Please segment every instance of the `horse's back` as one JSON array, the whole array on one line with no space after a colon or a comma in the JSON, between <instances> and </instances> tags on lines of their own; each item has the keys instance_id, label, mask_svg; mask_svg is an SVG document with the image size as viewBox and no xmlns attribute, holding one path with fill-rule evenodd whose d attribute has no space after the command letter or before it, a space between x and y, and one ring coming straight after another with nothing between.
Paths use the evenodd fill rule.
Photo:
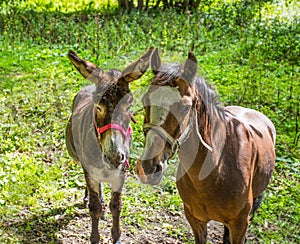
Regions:
<instances>
[{"instance_id":1,"label":"horse's back","mask_svg":"<svg viewBox=\"0 0 300 244\"><path fill-rule=\"evenodd\" d=\"M241 107L237 106L229 106L224 109L231 114L231 116L243 123L248 132L251 136L253 145L252 159L254 167L253 170L253 195L256 196L258 195L265 189L274 170L276 157L274 148L276 136L276 131L274 126L272 122L263 114L255 110ZM245 137L245 139L244 144L247 140Z\"/></svg>"},{"instance_id":2,"label":"horse's back","mask_svg":"<svg viewBox=\"0 0 300 244\"><path fill-rule=\"evenodd\" d=\"M275 143L276 135L276 131L274 126L270 119L263 114L255 110L238 106L227 106L225 111L228 111L237 118L241 121L247 126L251 128L258 136L265 139L267 138L271 140L274 147Z\"/></svg>"}]
</instances>

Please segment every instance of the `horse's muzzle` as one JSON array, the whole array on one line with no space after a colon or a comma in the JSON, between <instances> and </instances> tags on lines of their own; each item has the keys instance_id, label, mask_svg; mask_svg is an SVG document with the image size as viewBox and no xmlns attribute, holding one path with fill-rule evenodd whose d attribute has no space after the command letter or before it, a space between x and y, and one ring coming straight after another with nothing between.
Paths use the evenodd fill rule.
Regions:
<instances>
[{"instance_id":1,"label":"horse's muzzle","mask_svg":"<svg viewBox=\"0 0 300 244\"><path fill-rule=\"evenodd\" d=\"M136 164L136 170L138 177L143 184L157 185L160 183L165 170L166 170L166 162L161 162L154 164L148 162L147 160L145 161L138 160Z\"/></svg>"}]
</instances>

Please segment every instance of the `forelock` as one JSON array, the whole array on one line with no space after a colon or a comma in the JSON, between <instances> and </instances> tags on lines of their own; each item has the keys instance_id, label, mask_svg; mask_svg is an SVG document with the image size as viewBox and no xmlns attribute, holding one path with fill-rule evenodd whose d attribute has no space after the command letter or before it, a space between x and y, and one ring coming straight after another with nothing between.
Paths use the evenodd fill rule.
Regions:
<instances>
[{"instance_id":1,"label":"forelock","mask_svg":"<svg viewBox=\"0 0 300 244\"><path fill-rule=\"evenodd\" d=\"M157 72L152 82L153 85L166 85L175 86L175 82L174 84L175 79L179 77L182 74L183 70L183 66L180 64L163 64L165 65L161 65L161 66Z\"/></svg>"}]
</instances>

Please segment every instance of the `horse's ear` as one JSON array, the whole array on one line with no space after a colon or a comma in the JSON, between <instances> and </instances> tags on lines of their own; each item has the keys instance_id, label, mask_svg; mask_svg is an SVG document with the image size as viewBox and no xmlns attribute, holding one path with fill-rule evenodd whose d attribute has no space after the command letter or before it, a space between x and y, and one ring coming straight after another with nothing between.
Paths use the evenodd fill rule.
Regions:
<instances>
[{"instance_id":1,"label":"horse's ear","mask_svg":"<svg viewBox=\"0 0 300 244\"><path fill-rule=\"evenodd\" d=\"M197 72L198 67L197 66L197 60L195 56L192 52L189 52L188 57L184 65L184 70L182 76L181 74L181 78L191 84L193 84L192 83Z\"/></svg>"},{"instance_id":2,"label":"horse's ear","mask_svg":"<svg viewBox=\"0 0 300 244\"><path fill-rule=\"evenodd\" d=\"M73 64L81 74L83 77L97 84L100 82L105 74L106 73L94 64L88 61L84 60L79 57L78 57L76 53L70 50L68 54L68 57Z\"/></svg>"},{"instance_id":3,"label":"horse's ear","mask_svg":"<svg viewBox=\"0 0 300 244\"><path fill-rule=\"evenodd\" d=\"M158 49L156 48L153 53L151 59L151 68L153 73L156 74L158 71L161 65L161 59L159 55Z\"/></svg>"},{"instance_id":4,"label":"horse's ear","mask_svg":"<svg viewBox=\"0 0 300 244\"><path fill-rule=\"evenodd\" d=\"M185 63L184 65L184 69L182 74L176 81L182 94L184 94L187 90L189 86L193 86L194 82L194 78L197 72L197 62L196 58L192 52L189 52L188 58Z\"/></svg>"},{"instance_id":5,"label":"horse's ear","mask_svg":"<svg viewBox=\"0 0 300 244\"><path fill-rule=\"evenodd\" d=\"M136 61L132 63L125 68L122 73L122 77L125 82L129 83L140 78L146 71L148 69L151 57L154 50L155 49L151 47L147 52Z\"/></svg>"}]
</instances>

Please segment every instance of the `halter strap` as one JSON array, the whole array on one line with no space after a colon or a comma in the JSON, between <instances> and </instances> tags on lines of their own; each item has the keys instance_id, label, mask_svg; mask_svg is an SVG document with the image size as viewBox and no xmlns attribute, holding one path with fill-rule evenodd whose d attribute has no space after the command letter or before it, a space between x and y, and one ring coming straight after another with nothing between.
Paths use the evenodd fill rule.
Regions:
<instances>
[{"instance_id":1,"label":"halter strap","mask_svg":"<svg viewBox=\"0 0 300 244\"><path fill-rule=\"evenodd\" d=\"M116 123L108 124L101 127L98 127L96 122L94 119L94 122L95 128L99 136L106 131L110 129L115 129L120 131L125 138L126 139L132 136L132 130L130 126L128 127L127 131L120 125ZM130 167L128 156L125 161L125 167L128 168Z\"/></svg>"},{"instance_id":2,"label":"halter strap","mask_svg":"<svg viewBox=\"0 0 300 244\"><path fill-rule=\"evenodd\" d=\"M158 126L154 124L150 123L145 123L147 124L144 124L143 128L145 128L143 129L147 131L151 129L152 129L170 144L172 147L173 149L173 146L177 144L177 140L175 139L166 131L160 126Z\"/></svg>"},{"instance_id":3,"label":"halter strap","mask_svg":"<svg viewBox=\"0 0 300 244\"><path fill-rule=\"evenodd\" d=\"M192 115L190 116L190 120L188 124L188 125L180 136L179 138L175 139L164 129L160 126L150 123L146 123L143 128L146 130L148 130L152 129L170 144L172 152L174 155L178 150L179 148L185 140L186 140L190 133L192 128L192 124L191 122L193 118L193 114L194 114L192 110Z\"/></svg>"},{"instance_id":4,"label":"halter strap","mask_svg":"<svg viewBox=\"0 0 300 244\"><path fill-rule=\"evenodd\" d=\"M114 129L119 130L126 139L130 136L132 135L132 130L130 126L128 127L127 131L120 125L116 123L110 123L112 124L108 124L101 127L98 127L96 124L95 126L98 133L100 135L106 131L110 129Z\"/></svg>"},{"instance_id":5,"label":"halter strap","mask_svg":"<svg viewBox=\"0 0 300 244\"><path fill-rule=\"evenodd\" d=\"M192 112L191 110L191 113L188 125L180 136L179 138L175 139L166 131L160 126L150 123L148 123L144 124L144 129L147 130L154 129L154 131L158 134L170 144L172 151L173 155L177 152L179 148L184 142L188 137L192 129L193 125L193 119L195 119L196 126L196 132L201 142L208 150L212 152L213 148L205 142L201 135L199 131L198 125L197 112L194 108Z\"/></svg>"},{"instance_id":6,"label":"halter strap","mask_svg":"<svg viewBox=\"0 0 300 244\"><path fill-rule=\"evenodd\" d=\"M127 131L119 124L115 123L107 124L99 128L96 122L95 118L93 119L94 125L98 134L99 135L100 135L106 131L110 129L115 129L120 131L125 138L126 139L132 136L132 130L130 126L128 127ZM130 116L131 120L135 123L137 123L137 122L134 117L133 114L130 114Z\"/></svg>"}]
</instances>

